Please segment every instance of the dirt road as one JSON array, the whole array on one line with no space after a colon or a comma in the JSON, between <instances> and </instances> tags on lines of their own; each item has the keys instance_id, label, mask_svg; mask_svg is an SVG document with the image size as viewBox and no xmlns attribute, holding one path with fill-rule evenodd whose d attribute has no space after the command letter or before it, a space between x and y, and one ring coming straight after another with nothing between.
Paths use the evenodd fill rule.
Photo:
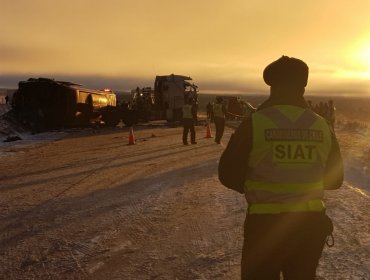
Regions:
<instances>
[{"instance_id":1,"label":"dirt road","mask_svg":"<svg viewBox=\"0 0 370 280\"><path fill-rule=\"evenodd\" d=\"M7 148L0 161L1 178L0 191L0 279L179 279L239 279L240 258L242 243L242 227L246 207L243 196L224 188L219 182L217 176L218 159L225 148L204 137L206 132L204 127L198 127L198 144L186 146L181 145L181 128L152 128L135 131L137 145L128 145L128 130L113 130L89 131L42 145ZM345 186L344 190L332 193L328 205L333 208L331 214L344 223L337 227L337 243L334 251L325 252L319 269L320 279L361 279L369 273L366 256L370 251L369 239L348 238L355 230L368 231L369 197L356 192L352 187ZM228 142L232 129L226 129L224 143ZM350 273L361 278L346 278ZM346 263L346 258L352 258L351 264ZM356 204L364 208L359 213ZM350 248L349 252L343 252L343 247ZM348 203L339 203L347 199Z\"/></svg>"}]
</instances>

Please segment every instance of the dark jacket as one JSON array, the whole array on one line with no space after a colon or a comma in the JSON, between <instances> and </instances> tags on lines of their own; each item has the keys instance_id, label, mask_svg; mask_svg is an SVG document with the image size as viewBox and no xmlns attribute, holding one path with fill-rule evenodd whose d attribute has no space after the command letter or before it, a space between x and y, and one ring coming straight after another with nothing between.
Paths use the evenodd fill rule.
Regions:
<instances>
[{"instance_id":1,"label":"dark jacket","mask_svg":"<svg viewBox=\"0 0 370 280\"><path fill-rule=\"evenodd\" d=\"M252 147L252 130L252 119L247 117L240 125L232 135L227 146L220 159L218 170L219 178L220 181L223 185L240 193L244 193L244 183L246 179L246 173L248 166L248 160ZM325 189L337 189L343 184L343 163L337 139L333 130L332 131L332 144L327 163L324 178ZM309 108L303 97L291 98L275 98L272 96L259 106L257 111L275 105L289 105L298 106L304 108Z\"/></svg>"}]
</instances>

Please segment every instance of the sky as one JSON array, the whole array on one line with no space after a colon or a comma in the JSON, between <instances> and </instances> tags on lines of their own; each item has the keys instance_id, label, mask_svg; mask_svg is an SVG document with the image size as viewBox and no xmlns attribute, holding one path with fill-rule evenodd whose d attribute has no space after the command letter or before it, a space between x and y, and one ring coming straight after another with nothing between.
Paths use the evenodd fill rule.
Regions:
<instances>
[{"instance_id":1,"label":"sky","mask_svg":"<svg viewBox=\"0 0 370 280\"><path fill-rule=\"evenodd\" d=\"M263 81L262 74L266 66L283 55L299 58L308 64L310 71L309 81L306 91L315 94L349 94L370 95L370 0L311 0L307 1L287 0L131 0L0 0L0 87L16 88L18 81L34 77L46 77L82 83L87 87L111 88L115 90L129 90L137 87L153 86L156 75L176 74L190 76L199 87L200 92L247 93L268 92L269 88Z\"/></svg>"}]
</instances>

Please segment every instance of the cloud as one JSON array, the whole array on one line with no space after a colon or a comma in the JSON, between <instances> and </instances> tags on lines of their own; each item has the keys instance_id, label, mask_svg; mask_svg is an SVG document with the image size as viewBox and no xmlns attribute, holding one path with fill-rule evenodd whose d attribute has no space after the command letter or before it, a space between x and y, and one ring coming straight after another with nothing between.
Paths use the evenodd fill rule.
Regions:
<instances>
[{"instance_id":1,"label":"cloud","mask_svg":"<svg viewBox=\"0 0 370 280\"><path fill-rule=\"evenodd\" d=\"M308 62L310 69L309 86L315 90L342 90L340 86L355 90L366 91L366 80L359 63L355 63L347 53L357 36L368 39L369 24L365 16L368 12L369 1L361 0L359 5L348 5L342 0L335 13L331 13L333 5L329 0L307 2L303 4L294 0L275 2L232 0L227 2L206 0L202 1L190 0L180 8L169 0L154 1L150 0L131 1L125 0L108 0L104 2L97 0L35 1L4 1L0 21L0 72L2 84L17 86L13 76L26 77L50 76L59 79L72 79L92 87L108 86L119 89L130 89L139 86L153 86L155 75L178 74L191 76L202 91L263 91L268 90L262 79L262 72L265 66L283 54L300 58ZM360 74L360 81L355 81L355 74ZM351 78L338 75L346 72Z\"/></svg>"},{"instance_id":2,"label":"cloud","mask_svg":"<svg viewBox=\"0 0 370 280\"><path fill-rule=\"evenodd\" d=\"M10 45L6 45L2 44L0 47L0 59L4 64L11 63L27 63L39 61L45 57L56 56L57 52L56 50L52 50L45 47L24 46Z\"/></svg>"},{"instance_id":3,"label":"cloud","mask_svg":"<svg viewBox=\"0 0 370 280\"><path fill-rule=\"evenodd\" d=\"M29 75L0 75L0 88L8 88L17 89L19 81L23 81L29 78L36 78L41 77L52 78L56 80L69 81L81 84L85 87L95 89L111 88L115 91L129 91L137 87L154 87L154 82L155 76L149 78L145 78L137 76L113 77L109 77L96 75L75 75L45 74ZM306 95L368 95L370 91L368 82L356 80L342 80L328 79L324 80L314 78L309 80L306 90ZM194 83L199 86L200 93L268 93L270 88L262 82L258 83L252 79L194 79Z\"/></svg>"},{"instance_id":4,"label":"cloud","mask_svg":"<svg viewBox=\"0 0 370 280\"><path fill-rule=\"evenodd\" d=\"M0 43L0 74L21 73L19 74L27 73L31 73L39 71L43 69L51 69L60 62L66 58L60 50L56 48L53 49L46 46L26 46L6 45Z\"/></svg>"}]
</instances>

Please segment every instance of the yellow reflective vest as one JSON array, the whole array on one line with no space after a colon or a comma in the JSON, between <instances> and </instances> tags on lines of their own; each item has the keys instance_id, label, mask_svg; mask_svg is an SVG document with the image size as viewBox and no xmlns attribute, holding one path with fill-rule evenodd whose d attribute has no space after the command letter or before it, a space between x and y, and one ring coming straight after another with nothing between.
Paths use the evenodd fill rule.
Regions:
<instances>
[{"instance_id":1,"label":"yellow reflective vest","mask_svg":"<svg viewBox=\"0 0 370 280\"><path fill-rule=\"evenodd\" d=\"M183 105L182 110L184 120L185 119L193 119L192 109L192 105L188 104L184 104L186 105Z\"/></svg>"},{"instance_id":2,"label":"yellow reflective vest","mask_svg":"<svg viewBox=\"0 0 370 280\"><path fill-rule=\"evenodd\" d=\"M213 107L214 117L224 118L223 105L224 104L216 103L212 105L214 106Z\"/></svg>"},{"instance_id":3,"label":"yellow reflective vest","mask_svg":"<svg viewBox=\"0 0 370 280\"><path fill-rule=\"evenodd\" d=\"M288 105L275 105L252 114L253 138L252 149L249 157L247 174L244 186L248 204L248 210L250 214L278 213L291 212L317 212L324 211L323 194L324 190L323 179L326 164L331 145L331 131L326 121L309 109Z\"/></svg>"}]
</instances>

